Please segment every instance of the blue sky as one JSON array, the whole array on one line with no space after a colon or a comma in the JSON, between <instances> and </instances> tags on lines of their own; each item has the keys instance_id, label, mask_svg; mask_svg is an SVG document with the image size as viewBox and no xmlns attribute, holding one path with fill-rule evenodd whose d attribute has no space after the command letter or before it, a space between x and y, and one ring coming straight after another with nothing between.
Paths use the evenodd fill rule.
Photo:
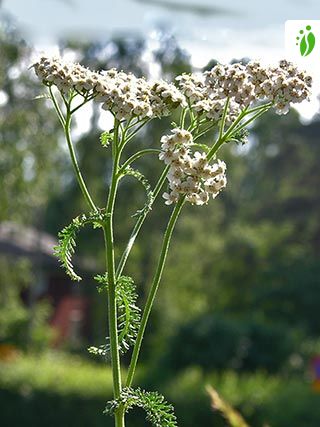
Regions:
<instances>
[{"instance_id":1,"label":"blue sky","mask_svg":"<svg viewBox=\"0 0 320 427\"><path fill-rule=\"evenodd\" d=\"M11 15L27 40L38 48L44 50L55 44L57 38L70 35L80 37L85 40L104 39L111 35L119 34L138 33L150 38L154 37L155 29L160 26L175 35L180 45L190 53L193 64L201 68L212 57L224 62L245 56L270 62L274 62L285 56L284 43L284 22L289 19L320 19L320 9L319 0L277 0L259 1L255 0L239 1L191 0L2 0L2 8ZM197 5L200 10L193 11L192 5ZM303 107L307 117L309 108Z\"/></svg>"}]
</instances>

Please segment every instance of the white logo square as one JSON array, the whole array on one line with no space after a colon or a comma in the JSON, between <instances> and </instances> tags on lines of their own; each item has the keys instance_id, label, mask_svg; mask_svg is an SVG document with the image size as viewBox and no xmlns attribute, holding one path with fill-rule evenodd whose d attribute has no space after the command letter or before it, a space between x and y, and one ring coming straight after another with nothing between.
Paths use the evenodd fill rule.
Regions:
<instances>
[{"instance_id":1,"label":"white logo square","mask_svg":"<svg viewBox=\"0 0 320 427\"><path fill-rule=\"evenodd\" d=\"M286 58L302 68L311 72L320 69L320 20L287 20L285 24L285 42Z\"/></svg>"}]
</instances>

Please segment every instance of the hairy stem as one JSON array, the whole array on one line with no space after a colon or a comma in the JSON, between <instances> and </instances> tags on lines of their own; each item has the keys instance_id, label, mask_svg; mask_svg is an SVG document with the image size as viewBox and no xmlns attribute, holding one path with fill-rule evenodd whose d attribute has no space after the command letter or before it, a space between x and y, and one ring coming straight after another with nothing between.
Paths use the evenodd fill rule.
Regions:
<instances>
[{"instance_id":1,"label":"hairy stem","mask_svg":"<svg viewBox=\"0 0 320 427\"><path fill-rule=\"evenodd\" d=\"M126 387L130 387L132 384L138 359L146 327L151 311L157 291L159 286L163 271L172 235L175 225L184 203L184 197L181 197L177 204L175 206L173 210L166 229L163 240L160 256L155 274L142 316L141 323L133 351L126 382Z\"/></svg>"}]
</instances>

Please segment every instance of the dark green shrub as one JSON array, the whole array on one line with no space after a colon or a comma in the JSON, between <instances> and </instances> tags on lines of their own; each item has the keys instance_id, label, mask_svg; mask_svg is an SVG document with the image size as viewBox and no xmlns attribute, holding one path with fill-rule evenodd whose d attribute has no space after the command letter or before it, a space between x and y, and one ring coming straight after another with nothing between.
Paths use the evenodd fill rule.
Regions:
<instances>
[{"instance_id":1,"label":"dark green shrub","mask_svg":"<svg viewBox=\"0 0 320 427\"><path fill-rule=\"evenodd\" d=\"M299 382L289 384L280 389L278 393L270 398L270 400L264 404L261 410L260 417L267 421L273 427L318 427L320 424L320 394L313 391L310 384L298 383Z\"/></svg>"},{"instance_id":2,"label":"dark green shrub","mask_svg":"<svg viewBox=\"0 0 320 427\"><path fill-rule=\"evenodd\" d=\"M294 350L294 342L287 330L278 325L274 326L245 320L239 321L211 315L205 315L181 327L177 334L171 338L167 353L163 360L163 364L174 370L186 368L191 365L197 365L206 370L218 370L231 369L253 371L259 369L264 369L269 372L277 372L283 365Z\"/></svg>"}]
</instances>

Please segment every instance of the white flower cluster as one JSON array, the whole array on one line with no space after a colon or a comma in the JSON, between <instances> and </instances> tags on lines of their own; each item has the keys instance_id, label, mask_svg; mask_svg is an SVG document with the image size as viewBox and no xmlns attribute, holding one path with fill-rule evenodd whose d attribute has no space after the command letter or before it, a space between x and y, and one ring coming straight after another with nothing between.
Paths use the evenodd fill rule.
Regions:
<instances>
[{"instance_id":1,"label":"white flower cluster","mask_svg":"<svg viewBox=\"0 0 320 427\"><path fill-rule=\"evenodd\" d=\"M35 72L39 79L48 85L55 85L62 92L66 94L72 89L73 89L80 93L86 94L92 92L97 84L99 79L99 75L80 65L81 64L63 61L57 57L48 58L46 57L41 57L40 60L33 65Z\"/></svg>"},{"instance_id":2,"label":"white flower cluster","mask_svg":"<svg viewBox=\"0 0 320 427\"><path fill-rule=\"evenodd\" d=\"M95 89L97 93L95 100L102 103L102 107L103 109L112 111L118 120L128 119L134 115L142 118L147 117L152 117L153 113L149 100L149 87L147 81L141 78L140 79L131 74L127 74L123 72L118 72L115 68L102 73L99 83Z\"/></svg>"},{"instance_id":3,"label":"white flower cluster","mask_svg":"<svg viewBox=\"0 0 320 427\"><path fill-rule=\"evenodd\" d=\"M198 116L204 117L210 121L219 122L224 112L225 100L218 96L213 95L206 85L205 75L203 74L182 74L176 78L180 89L187 99L193 110ZM231 100L226 118L226 125L229 126L240 113L240 106Z\"/></svg>"},{"instance_id":4,"label":"white flower cluster","mask_svg":"<svg viewBox=\"0 0 320 427\"><path fill-rule=\"evenodd\" d=\"M172 110L185 103L185 99L175 86L162 80L150 82L143 78L138 78L131 74L127 74L113 69L103 73L103 77L100 84L96 88L97 95L96 100L102 102L102 108L114 112L118 120L129 119L133 116L144 118L149 117L149 118L166 116L171 114Z\"/></svg>"},{"instance_id":5,"label":"white flower cluster","mask_svg":"<svg viewBox=\"0 0 320 427\"><path fill-rule=\"evenodd\" d=\"M176 203L181 195L185 195L185 200L193 204L200 205L208 203L210 194L214 199L226 185L226 166L224 162L217 160L213 164L209 164L206 154L198 152L192 153L190 148L193 143L193 138L191 133L183 129L176 128L172 130L170 135L166 135L161 138L161 152L158 157L166 164L170 165L167 177L168 178L170 191L163 194L166 204Z\"/></svg>"},{"instance_id":6,"label":"white flower cluster","mask_svg":"<svg viewBox=\"0 0 320 427\"><path fill-rule=\"evenodd\" d=\"M124 72L113 69L103 72L94 72L78 64L65 62L60 58L49 58L43 57L33 65L37 76L47 85L55 85L62 92L66 94L71 90L75 90L82 96L91 96L97 101L102 103L102 108L112 111L118 120L129 119L132 117L146 118L159 117L171 114L172 110L181 105L185 105L185 97L174 85L161 80L149 82L142 78L138 78L132 74L128 74Z\"/></svg>"},{"instance_id":7,"label":"white flower cluster","mask_svg":"<svg viewBox=\"0 0 320 427\"><path fill-rule=\"evenodd\" d=\"M159 117L169 115L177 106L186 106L186 99L196 114L216 123L222 118L226 97L231 98L225 124L230 125L243 107L260 100L272 102L276 111L280 114L285 114L289 109L291 103L298 103L308 98L312 81L311 77L300 71L290 63L284 60L280 62L278 67L262 67L259 62L250 62L246 65L239 64L227 65L217 65L205 73L193 74L183 74L177 78L179 88L162 80L149 82L142 78L113 69L105 72L98 72L92 71L76 63L65 62L59 57L43 57L33 65L37 75L46 85L55 85L63 94L73 90L84 96L91 96L101 103L103 108L112 111L119 120L128 119L132 117L147 118Z\"/></svg>"},{"instance_id":8,"label":"white flower cluster","mask_svg":"<svg viewBox=\"0 0 320 427\"><path fill-rule=\"evenodd\" d=\"M201 74L183 74L177 77L180 89L197 114L204 115L210 120L218 121L222 115L226 97L231 99L226 124L230 123L239 113L240 109L260 100L272 102L277 113L284 114L288 111L291 103L298 103L309 97L312 78L285 60L281 60L278 67L264 67L258 62L250 62L246 65L239 64L227 65L218 64L209 71Z\"/></svg>"},{"instance_id":9,"label":"white flower cluster","mask_svg":"<svg viewBox=\"0 0 320 427\"><path fill-rule=\"evenodd\" d=\"M247 106L253 102L261 100L273 103L275 109L278 114L286 114L289 110L291 103L299 103L309 97L312 78L304 72L300 71L291 63L285 60L281 60L278 67L263 67L259 62L255 61L250 62L246 65L239 64L227 65L217 65L211 70L205 73L205 85L208 89L210 95L218 98L222 98L230 97L233 101L242 106Z\"/></svg>"},{"instance_id":10,"label":"white flower cluster","mask_svg":"<svg viewBox=\"0 0 320 427\"><path fill-rule=\"evenodd\" d=\"M186 103L185 96L177 89L175 85L168 83L163 80L157 80L150 83L150 92L151 90L150 100L154 115L157 116L165 116L170 114L172 110L180 106L186 107Z\"/></svg>"},{"instance_id":11,"label":"white flower cluster","mask_svg":"<svg viewBox=\"0 0 320 427\"><path fill-rule=\"evenodd\" d=\"M204 73L192 73L194 74L183 73L183 74L175 78L178 82L181 91L187 98L191 104L204 100L207 96L207 91L205 85Z\"/></svg>"}]
</instances>

